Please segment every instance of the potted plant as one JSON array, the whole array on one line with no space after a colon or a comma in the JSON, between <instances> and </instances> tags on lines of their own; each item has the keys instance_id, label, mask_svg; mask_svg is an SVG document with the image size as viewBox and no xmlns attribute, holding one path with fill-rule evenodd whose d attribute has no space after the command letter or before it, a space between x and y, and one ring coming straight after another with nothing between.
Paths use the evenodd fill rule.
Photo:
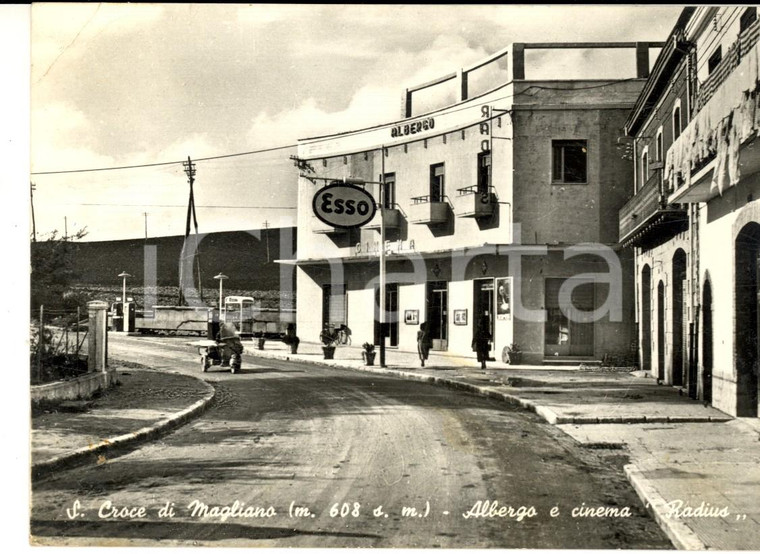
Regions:
<instances>
[{"instance_id":1,"label":"potted plant","mask_svg":"<svg viewBox=\"0 0 760 554\"><path fill-rule=\"evenodd\" d=\"M363 350L362 355L365 365L369 366L373 366L376 353L375 352L375 345L365 342L362 346Z\"/></svg>"},{"instance_id":2,"label":"potted plant","mask_svg":"<svg viewBox=\"0 0 760 554\"><path fill-rule=\"evenodd\" d=\"M297 354L298 345L300 344L300 339L295 333L295 325L291 323L288 325L287 330L282 340L285 344L290 346L291 354Z\"/></svg>"},{"instance_id":3,"label":"potted plant","mask_svg":"<svg viewBox=\"0 0 760 554\"><path fill-rule=\"evenodd\" d=\"M254 335L257 340L257 349L260 350L264 350L265 340L266 340L263 334L264 333L258 333Z\"/></svg>"},{"instance_id":4,"label":"potted plant","mask_svg":"<svg viewBox=\"0 0 760 554\"><path fill-rule=\"evenodd\" d=\"M508 364L513 365L517 365L521 364L523 354L519 345L515 343L513 343L505 347L503 354L503 361Z\"/></svg>"},{"instance_id":5,"label":"potted plant","mask_svg":"<svg viewBox=\"0 0 760 554\"><path fill-rule=\"evenodd\" d=\"M320 334L320 340L323 344L322 349L323 349L324 359L329 360L334 359L334 354L338 340L338 336L336 331L331 329L325 328Z\"/></svg>"}]
</instances>

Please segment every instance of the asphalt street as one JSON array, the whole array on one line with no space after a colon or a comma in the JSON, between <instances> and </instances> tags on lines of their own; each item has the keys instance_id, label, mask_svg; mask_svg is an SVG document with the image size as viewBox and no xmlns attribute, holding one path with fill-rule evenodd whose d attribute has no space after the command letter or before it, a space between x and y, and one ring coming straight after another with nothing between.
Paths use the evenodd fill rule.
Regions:
<instances>
[{"instance_id":1,"label":"asphalt street","mask_svg":"<svg viewBox=\"0 0 760 554\"><path fill-rule=\"evenodd\" d=\"M33 485L31 530L41 543L61 545L185 545L298 547L591 548L669 548L673 547L646 512L621 471L625 458L620 452L585 448L534 415L499 402L458 391L376 375L244 356L242 372L234 375L218 367L201 374L197 353L182 340L116 336L109 344L109 356L161 370L202 376L216 388L216 399L208 412L167 436L99 465L64 471Z\"/></svg>"}]
</instances>

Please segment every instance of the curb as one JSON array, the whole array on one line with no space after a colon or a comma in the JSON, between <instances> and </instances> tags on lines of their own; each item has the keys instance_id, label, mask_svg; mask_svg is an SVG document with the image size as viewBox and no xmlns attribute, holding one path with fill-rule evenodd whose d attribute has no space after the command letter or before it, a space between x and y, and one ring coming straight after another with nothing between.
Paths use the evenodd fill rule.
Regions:
<instances>
[{"instance_id":1,"label":"curb","mask_svg":"<svg viewBox=\"0 0 760 554\"><path fill-rule=\"evenodd\" d=\"M632 486L659 526L666 534L676 548L682 550L693 550L706 551L707 547L687 524L681 520L667 517L666 501L650 482L644 476L641 470L635 464L629 464L624 466L625 473Z\"/></svg>"},{"instance_id":2,"label":"curb","mask_svg":"<svg viewBox=\"0 0 760 554\"><path fill-rule=\"evenodd\" d=\"M693 423L728 422L734 418L727 416L684 417L680 416L602 416L598 417L580 416L566 416L560 415L550 408L538 404L534 401L499 390L493 387L487 387L448 377L416 373L403 369L392 369L373 366L360 366L344 365L335 360L329 362L324 360L295 357L299 354L281 354L268 351L255 350L254 357L300 362L322 367L388 375L399 377L410 380L426 382L459 390L463 390L487 397L503 401L535 413L551 425L570 424L605 424L614 423L618 424L665 423Z\"/></svg>"},{"instance_id":3,"label":"curb","mask_svg":"<svg viewBox=\"0 0 760 554\"><path fill-rule=\"evenodd\" d=\"M201 414L209 405L215 396L215 388L196 376L186 375L201 382L207 389L204 396L190 406L150 426L112 438L103 440L97 444L80 448L72 452L60 455L48 460L38 462L31 465L32 480L39 479L48 475L56 470L67 469L90 462L98 465L101 456L110 451L128 450L136 444L155 438L161 434L180 426L192 418Z\"/></svg>"}]
</instances>

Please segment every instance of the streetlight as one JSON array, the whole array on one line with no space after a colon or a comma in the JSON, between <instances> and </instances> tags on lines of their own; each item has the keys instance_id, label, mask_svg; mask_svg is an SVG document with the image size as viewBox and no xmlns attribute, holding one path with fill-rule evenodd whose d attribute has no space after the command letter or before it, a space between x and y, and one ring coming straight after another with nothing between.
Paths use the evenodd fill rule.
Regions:
<instances>
[{"instance_id":1,"label":"streetlight","mask_svg":"<svg viewBox=\"0 0 760 554\"><path fill-rule=\"evenodd\" d=\"M126 272L122 272L117 276L122 278L123 282L122 299L122 331L128 334L129 330L129 322L128 311L126 305L126 278L132 276Z\"/></svg>"},{"instance_id":2,"label":"streetlight","mask_svg":"<svg viewBox=\"0 0 760 554\"><path fill-rule=\"evenodd\" d=\"M225 275L220 273L213 278L219 280L219 308L220 318L224 321L226 321L226 313L224 318L222 318L222 310L223 288L223 280L229 277Z\"/></svg>"}]
</instances>

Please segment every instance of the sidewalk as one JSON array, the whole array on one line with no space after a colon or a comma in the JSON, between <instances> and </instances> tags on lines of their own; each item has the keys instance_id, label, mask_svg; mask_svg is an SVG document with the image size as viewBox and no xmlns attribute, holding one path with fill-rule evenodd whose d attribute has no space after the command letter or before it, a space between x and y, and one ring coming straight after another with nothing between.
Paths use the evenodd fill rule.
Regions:
<instances>
[{"instance_id":1,"label":"sidewalk","mask_svg":"<svg viewBox=\"0 0 760 554\"><path fill-rule=\"evenodd\" d=\"M159 434L175 427L202 411L214 396L214 389L201 380L183 375L158 371L117 367L115 370L119 384L87 404L86 411L74 413L57 409L34 414L31 420L31 442L32 472L34 477L42 477L59 468L86 463L101 463L116 450L153 438Z\"/></svg>"},{"instance_id":2,"label":"sidewalk","mask_svg":"<svg viewBox=\"0 0 760 554\"><path fill-rule=\"evenodd\" d=\"M534 412L590 448L627 448L631 463L624 468L634 488L678 549L760 550L760 420L756 418L736 419L690 398L677 388L658 384L652 377L635 376L626 371L603 368L579 368L552 366L513 366L491 361L483 371L474 358L432 353L423 369L415 353L387 349L386 368L363 366L360 347L337 347L334 360L324 360L319 343L301 343L298 354L290 354L288 346L278 342L267 342L263 351L256 350L255 344L246 342L246 354L261 358L290 359L334 367L383 373L455 387L520 405ZM379 365L379 352L374 362Z\"/></svg>"}]
</instances>

